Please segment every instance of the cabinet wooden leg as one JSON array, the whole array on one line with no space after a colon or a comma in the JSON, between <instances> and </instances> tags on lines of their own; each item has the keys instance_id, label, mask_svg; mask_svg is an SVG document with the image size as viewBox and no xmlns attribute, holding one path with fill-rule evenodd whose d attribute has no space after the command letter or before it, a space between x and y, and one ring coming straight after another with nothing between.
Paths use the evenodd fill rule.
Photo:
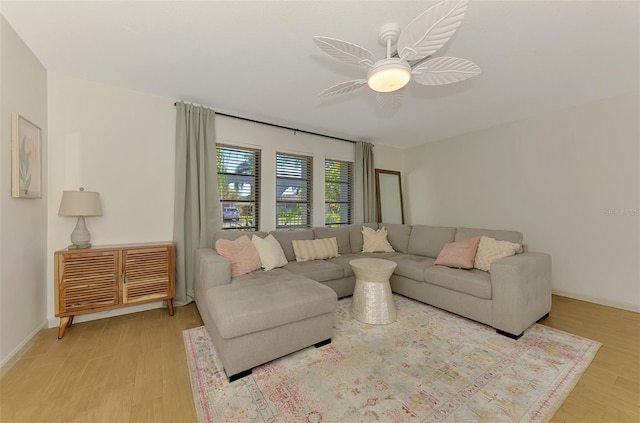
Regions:
<instances>
[{"instance_id":1,"label":"cabinet wooden leg","mask_svg":"<svg viewBox=\"0 0 640 423\"><path fill-rule=\"evenodd\" d=\"M169 300L166 300L168 309L171 317L172 316L174 315L174 310L172 302L172 299L167 299Z\"/></svg>"},{"instance_id":2,"label":"cabinet wooden leg","mask_svg":"<svg viewBox=\"0 0 640 423\"><path fill-rule=\"evenodd\" d=\"M74 316L70 316L69 319L68 324L67 322L67 327L71 327L71 326L73 322Z\"/></svg>"},{"instance_id":3,"label":"cabinet wooden leg","mask_svg":"<svg viewBox=\"0 0 640 423\"><path fill-rule=\"evenodd\" d=\"M68 326L70 326L70 322L71 318L69 317L60 317L60 322L58 334L58 339L62 339Z\"/></svg>"}]
</instances>

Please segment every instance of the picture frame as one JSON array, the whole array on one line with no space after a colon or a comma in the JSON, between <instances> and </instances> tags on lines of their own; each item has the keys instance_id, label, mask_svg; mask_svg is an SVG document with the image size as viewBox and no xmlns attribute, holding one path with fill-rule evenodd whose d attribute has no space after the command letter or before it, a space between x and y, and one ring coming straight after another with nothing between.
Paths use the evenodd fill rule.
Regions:
<instances>
[{"instance_id":1,"label":"picture frame","mask_svg":"<svg viewBox=\"0 0 640 423\"><path fill-rule=\"evenodd\" d=\"M41 128L31 122L19 114L14 112L12 115L12 198L33 199L42 197L42 151Z\"/></svg>"}]
</instances>

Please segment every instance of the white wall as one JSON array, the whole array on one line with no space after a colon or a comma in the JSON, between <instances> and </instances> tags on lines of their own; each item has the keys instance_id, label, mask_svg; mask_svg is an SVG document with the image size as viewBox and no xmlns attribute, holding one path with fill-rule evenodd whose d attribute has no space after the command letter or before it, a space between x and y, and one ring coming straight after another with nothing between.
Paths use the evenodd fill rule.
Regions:
<instances>
[{"instance_id":1,"label":"white wall","mask_svg":"<svg viewBox=\"0 0 640 423\"><path fill-rule=\"evenodd\" d=\"M175 152L175 108L172 99L165 98L82 80L50 72L48 77L49 143L49 189L48 218L49 222L47 304L49 323L57 325L58 319L54 319L53 280L53 252L68 247L76 218L57 216L63 190L76 190L80 187L100 193L104 216L86 219L92 243L96 245L160 241L170 241L173 236L174 162ZM143 309L161 306L160 302L77 317L76 321L80 321L132 312Z\"/></svg>"},{"instance_id":2,"label":"white wall","mask_svg":"<svg viewBox=\"0 0 640 423\"><path fill-rule=\"evenodd\" d=\"M47 255L46 247L47 231L46 209L47 205L47 167L46 156L48 148L47 131L47 87L46 70L1 15L0 18L0 140L0 248L0 369L5 370L18 358L19 353L46 322L46 277ZM41 128L43 161L43 197L39 199L15 199L11 197L11 112L17 112Z\"/></svg>"},{"instance_id":3,"label":"white wall","mask_svg":"<svg viewBox=\"0 0 640 423\"><path fill-rule=\"evenodd\" d=\"M640 219L638 212L640 206L639 125L639 94L635 92L522 121L512 123L405 150L405 192L411 200L408 209L409 223L521 230L531 249L551 253L553 263L553 288L558 294L633 310L640 312Z\"/></svg>"},{"instance_id":4,"label":"white wall","mask_svg":"<svg viewBox=\"0 0 640 423\"><path fill-rule=\"evenodd\" d=\"M404 150L384 145L379 144L374 146L374 154L375 168L396 171L402 171L404 167Z\"/></svg>"}]
</instances>

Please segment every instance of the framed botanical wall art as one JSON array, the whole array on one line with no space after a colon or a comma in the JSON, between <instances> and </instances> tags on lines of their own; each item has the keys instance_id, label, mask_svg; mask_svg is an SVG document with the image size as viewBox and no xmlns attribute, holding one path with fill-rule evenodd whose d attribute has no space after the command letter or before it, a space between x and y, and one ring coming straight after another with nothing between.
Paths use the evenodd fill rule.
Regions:
<instances>
[{"instance_id":1,"label":"framed botanical wall art","mask_svg":"<svg viewBox=\"0 0 640 423\"><path fill-rule=\"evenodd\" d=\"M17 113L12 113L12 197L17 198L42 198L42 157L41 130L40 128Z\"/></svg>"}]
</instances>

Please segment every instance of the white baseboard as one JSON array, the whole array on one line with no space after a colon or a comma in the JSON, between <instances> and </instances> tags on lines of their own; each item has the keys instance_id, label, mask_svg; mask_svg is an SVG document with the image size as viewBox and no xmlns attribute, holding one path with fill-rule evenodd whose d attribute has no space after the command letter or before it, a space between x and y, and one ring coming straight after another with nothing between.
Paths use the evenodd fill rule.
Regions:
<instances>
[{"instance_id":1,"label":"white baseboard","mask_svg":"<svg viewBox=\"0 0 640 423\"><path fill-rule=\"evenodd\" d=\"M36 335L44 328L47 327L47 321L43 321L32 333L30 333L24 341L19 344L15 349L11 351L7 357L0 362L0 377L4 375L21 357L28 349L32 345L35 340Z\"/></svg>"},{"instance_id":2,"label":"white baseboard","mask_svg":"<svg viewBox=\"0 0 640 423\"><path fill-rule=\"evenodd\" d=\"M598 304L634 312L640 313L640 306L633 304L615 301L598 297L593 297L576 293L553 289L551 294L553 294L574 299Z\"/></svg>"},{"instance_id":3,"label":"white baseboard","mask_svg":"<svg viewBox=\"0 0 640 423\"><path fill-rule=\"evenodd\" d=\"M163 307L163 301L155 302L114 309L100 312L84 314L74 317L73 323L79 323L102 319L149 310ZM59 326L59 318L53 317L48 319L48 327L50 328Z\"/></svg>"}]
</instances>

